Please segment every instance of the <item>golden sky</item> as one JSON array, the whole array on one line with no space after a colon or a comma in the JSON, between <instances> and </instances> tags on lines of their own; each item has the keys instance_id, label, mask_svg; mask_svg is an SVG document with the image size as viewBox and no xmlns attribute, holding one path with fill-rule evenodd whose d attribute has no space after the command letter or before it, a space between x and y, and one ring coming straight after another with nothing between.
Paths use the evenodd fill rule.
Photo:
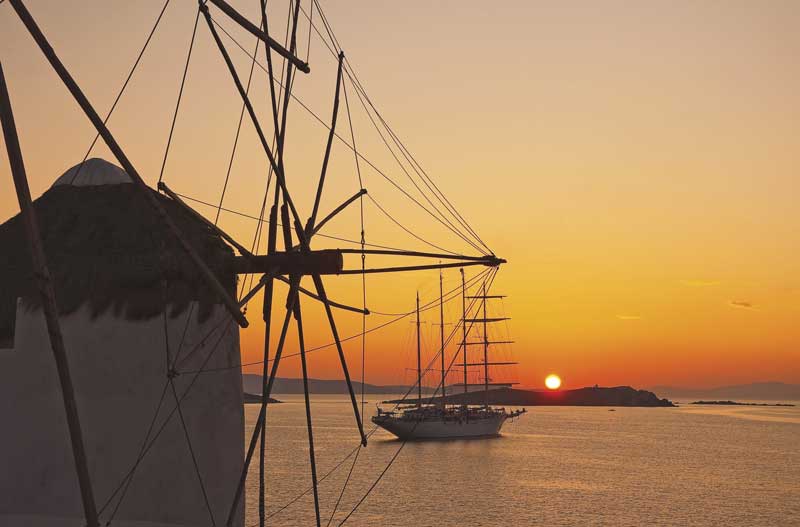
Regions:
<instances>
[{"instance_id":1,"label":"golden sky","mask_svg":"<svg viewBox=\"0 0 800 527\"><path fill-rule=\"evenodd\" d=\"M540 387L547 373L560 373L567 388L591 384L649 386L659 384L706 386L761 380L800 382L800 182L800 67L800 4L790 1L625 2L621 1L403 2L355 1L322 3L341 44L375 104L423 166L496 254L508 259L493 288L510 296L495 308L514 318L505 330L517 344L498 353L521 361L514 373L524 385ZM12 97L33 195L39 196L61 172L81 160L94 133L6 2L0 5L0 55ZM163 2L27 1L30 10L100 114L109 109ZM218 202L242 105L202 19L164 180L176 191L210 202ZM173 0L109 126L149 184L157 180L196 10L195 2ZM293 103L287 139L287 180L303 216L309 213L327 132ZM413 325L404 321L367 337L366 380L377 384L410 381ZM224 206L258 215L267 166L251 125L245 122ZM412 309L416 289L427 302L439 294L436 272L367 279L368 305L375 311L396 312ZM384 206L431 240L460 252L468 249L395 192L378 174L362 165L365 187ZM312 73L298 78L294 92L326 121L330 118L336 63L315 37L309 54ZM357 143L367 157L407 189L410 184L374 133L351 90L349 94ZM335 146L322 211L328 211L359 189L351 151ZM430 249L394 226L365 201L367 241L396 247ZM258 360L264 331L258 302L250 305L252 328L241 332L244 360ZM4 148L0 154L0 222L18 212ZM331 341L320 308L305 302L309 348ZM356 304L361 302L360 278L328 278L332 298ZM312 377L339 377L337 354L329 348L309 358ZM326 228L326 233L358 239L358 210L355 206ZM223 213L219 224L249 245L255 222ZM252 91L257 109L269 131L265 75L257 69ZM360 331L360 316L336 312L343 336ZM428 356L436 341L436 310L424 314ZM360 340L346 346L354 376L360 377ZM219 14L218 19L249 50L256 42ZM250 60L226 40L241 76L246 78ZM282 36L286 2L274 1L274 32ZM256 21L257 2L234 1L236 7ZM445 289L457 287L460 275L446 271ZM300 364L291 359L280 373L295 376ZM300 25L301 55L306 53L307 23ZM387 321L388 316L370 315L368 328ZM459 315L457 302L446 310L450 321ZM102 145L91 155L112 158ZM281 306L286 291L280 286L276 303ZM318 248L338 245L321 239Z\"/></svg>"}]
</instances>

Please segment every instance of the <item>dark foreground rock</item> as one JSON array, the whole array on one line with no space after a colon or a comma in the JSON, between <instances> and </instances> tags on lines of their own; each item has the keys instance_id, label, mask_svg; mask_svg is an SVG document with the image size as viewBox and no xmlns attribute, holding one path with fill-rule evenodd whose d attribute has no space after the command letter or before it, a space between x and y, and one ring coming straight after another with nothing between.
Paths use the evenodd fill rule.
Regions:
<instances>
[{"instance_id":1,"label":"dark foreground rock","mask_svg":"<svg viewBox=\"0 0 800 527\"><path fill-rule=\"evenodd\" d=\"M261 395L244 392L244 404L253 404L257 403L260 404L262 399ZM268 404L272 404L281 403L281 401L270 397L268 400Z\"/></svg>"},{"instance_id":2,"label":"dark foreground rock","mask_svg":"<svg viewBox=\"0 0 800 527\"><path fill-rule=\"evenodd\" d=\"M644 390L639 390L626 386L618 387L590 387L571 390L542 391L501 388L488 391L488 403L497 406L611 406L634 407L671 407L675 406L672 402L666 399L659 399L654 393ZM472 405L483 404L487 400L484 391L475 391L467 394L461 393L447 396L445 399L448 404L468 404ZM406 403L416 403L417 399L404 399ZM423 402L427 402L432 399L423 397ZM397 403L401 400L393 400L386 403ZM436 397L434 401L440 402L442 397Z\"/></svg>"}]
</instances>

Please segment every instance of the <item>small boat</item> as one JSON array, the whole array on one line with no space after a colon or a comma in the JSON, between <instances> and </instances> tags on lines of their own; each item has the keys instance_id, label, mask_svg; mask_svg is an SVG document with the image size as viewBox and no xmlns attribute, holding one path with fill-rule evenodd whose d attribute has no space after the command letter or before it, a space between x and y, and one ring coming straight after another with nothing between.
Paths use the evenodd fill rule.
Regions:
<instances>
[{"instance_id":1,"label":"small boat","mask_svg":"<svg viewBox=\"0 0 800 527\"><path fill-rule=\"evenodd\" d=\"M445 341L443 328L441 332L441 385L442 395L439 403L423 403L419 308L419 294L416 300L417 368L417 402L388 412L378 407L376 415L372 417L372 422L403 440L466 439L498 436L504 423L526 413L525 409L508 411L504 408L495 408L488 404L489 386L509 386L516 383L489 383L488 367L516 364L512 362L488 362L489 344L509 343L505 341L489 342L486 324L506 320L506 318L487 318L486 302L489 298L502 298L497 295L487 295L484 284L481 295L467 297L462 269L462 315L463 340L459 346L462 351L464 379L463 384L464 394L468 394L470 386L477 386L467 382L467 366L483 366L483 383L477 384L484 387L485 404L479 406L466 404L448 405L446 395ZM467 350L468 344L483 344L483 362L469 364ZM467 318L466 297L480 301L483 312L482 318ZM468 341L468 324L483 323L483 341ZM442 277L440 273L440 327L444 328Z\"/></svg>"}]
</instances>

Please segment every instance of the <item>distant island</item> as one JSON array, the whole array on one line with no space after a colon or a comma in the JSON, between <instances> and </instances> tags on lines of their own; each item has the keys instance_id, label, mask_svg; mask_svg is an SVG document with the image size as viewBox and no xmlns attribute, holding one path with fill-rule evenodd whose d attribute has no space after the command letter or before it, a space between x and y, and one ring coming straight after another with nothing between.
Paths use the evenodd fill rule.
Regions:
<instances>
[{"instance_id":1,"label":"distant island","mask_svg":"<svg viewBox=\"0 0 800 527\"><path fill-rule=\"evenodd\" d=\"M308 378L309 392L315 394L347 394L347 388L344 380L334 379L318 379ZM271 394L304 394L302 379L276 377ZM387 394L406 393L412 387L400 385L376 385L364 383L364 394ZM243 374L243 384L245 392L254 393L260 393L262 388L262 376L258 374ZM352 381L355 393L361 393L361 383L357 381ZM431 389L423 386L423 393L432 393Z\"/></svg>"},{"instance_id":2,"label":"distant island","mask_svg":"<svg viewBox=\"0 0 800 527\"><path fill-rule=\"evenodd\" d=\"M674 400L733 400L766 401L800 401L800 384L789 384L781 382L754 382L747 384L731 385L712 388L688 388L668 386L655 386L646 389Z\"/></svg>"},{"instance_id":3,"label":"distant island","mask_svg":"<svg viewBox=\"0 0 800 527\"><path fill-rule=\"evenodd\" d=\"M627 385L617 387L591 387L569 390L541 391L506 388L488 390L488 404L499 406L608 406L631 407L675 407L673 403L666 399L659 399L654 393L643 390L637 390ZM445 401L449 404L464 404L477 405L487 403L487 394L482 391L476 391L465 394L461 393L446 396ZM417 403L417 398L407 398L403 400L397 399L384 402L396 404L402 402L412 404ZM423 397L422 402L441 402L441 397L431 398Z\"/></svg>"},{"instance_id":4,"label":"distant island","mask_svg":"<svg viewBox=\"0 0 800 527\"><path fill-rule=\"evenodd\" d=\"M728 400L702 401L695 401L689 404L700 405L724 405L747 406L759 406L782 407L794 407L794 404L780 403L763 403L743 402L739 402Z\"/></svg>"},{"instance_id":5,"label":"distant island","mask_svg":"<svg viewBox=\"0 0 800 527\"><path fill-rule=\"evenodd\" d=\"M262 397L260 394L256 394L244 392L244 404L260 404L262 401ZM282 402L278 400L271 397L268 400L268 404L273 404L280 403Z\"/></svg>"},{"instance_id":6,"label":"distant island","mask_svg":"<svg viewBox=\"0 0 800 527\"><path fill-rule=\"evenodd\" d=\"M489 404L503 406L609 406L632 407L675 407L671 400L658 398L652 391L638 390L628 386L608 387L600 387L596 386L570 390L545 391L504 388L489 390ZM313 394L346 394L347 390L345 380L308 379L309 392ZM447 391L454 394L445 397L447 404L466 404L475 405L484 404L485 398L483 390L473 391L466 394L455 391L463 388L448 387ZM278 377L273 384L272 394L303 394L303 379L286 378ZM416 389L402 385L375 385L364 383L364 392L368 394L400 394L412 391L416 396ZM257 398L254 402L260 402L260 395L251 395L261 391L262 377L257 374L243 374L243 383L246 396ZM433 394L434 390L429 387L422 387L423 402L430 402L432 397L425 397L426 394ZM356 393L361 393L361 383L354 381L353 386ZM413 405L417 401L416 397L409 397L402 401ZM394 399L386 403L398 403L400 399ZM441 397L434 397L433 401L441 401Z\"/></svg>"}]
</instances>

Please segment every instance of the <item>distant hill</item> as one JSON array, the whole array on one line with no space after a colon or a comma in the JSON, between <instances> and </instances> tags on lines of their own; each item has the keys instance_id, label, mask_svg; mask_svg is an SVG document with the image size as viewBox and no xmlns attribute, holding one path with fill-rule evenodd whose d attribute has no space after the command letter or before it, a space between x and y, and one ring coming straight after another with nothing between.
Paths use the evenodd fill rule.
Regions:
<instances>
[{"instance_id":1,"label":"distant hill","mask_svg":"<svg viewBox=\"0 0 800 527\"><path fill-rule=\"evenodd\" d=\"M346 394L348 389L344 380L309 379L309 392L316 394ZM285 378L277 377L273 385L272 394L304 394L302 379ZM394 385L376 385L364 383L364 394L403 394L410 390L410 386ZM243 374L243 383L244 391L253 394L260 394L262 386L262 376L258 374ZM361 383L353 380L352 384L356 393L361 393ZM431 393L430 389L423 387L423 393Z\"/></svg>"},{"instance_id":2,"label":"distant hill","mask_svg":"<svg viewBox=\"0 0 800 527\"><path fill-rule=\"evenodd\" d=\"M689 399L720 400L724 399L743 400L800 401L800 385L777 382L757 382L755 383L726 386L708 389L685 388L666 386L657 386L649 389L661 397L668 397L674 400Z\"/></svg>"},{"instance_id":3,"label":"distant hill","mask_svg":"<svg viewBox=\"0 0 800 527\"><path fill-rule=\"evenodd\" d=\"M488 403L497 406L610 406L633 407L670 407L674 405L667 399L660 399L650 391L639 390L626 386L618 387L590 387L570 390L542 391L526 390L507 388L488 390ZM461 393L445 397L446 401L451 404L483 404L487 395L483 392L471 392L467 394ZM403 402L412 404L416 402L416 398L403 400ZM396 403L401 401L394 400L386 402ZM430 400L422 398L425 403ZM440 401L441 397L434 399Z\"/></svg>"},{"instance_id":4,"label":"distant hill","mask_svg":"<svg viewBox=\"0 0 800 527\"><path fill-rule=\"evenodd\" d=\"M261 404L262 398L260 394L256 395L256 394L249 393L245 391L243 395L244 403L247 404ZM267 404L277 404L282 402L269 396Z\"/></svg>"}]
</instances>

